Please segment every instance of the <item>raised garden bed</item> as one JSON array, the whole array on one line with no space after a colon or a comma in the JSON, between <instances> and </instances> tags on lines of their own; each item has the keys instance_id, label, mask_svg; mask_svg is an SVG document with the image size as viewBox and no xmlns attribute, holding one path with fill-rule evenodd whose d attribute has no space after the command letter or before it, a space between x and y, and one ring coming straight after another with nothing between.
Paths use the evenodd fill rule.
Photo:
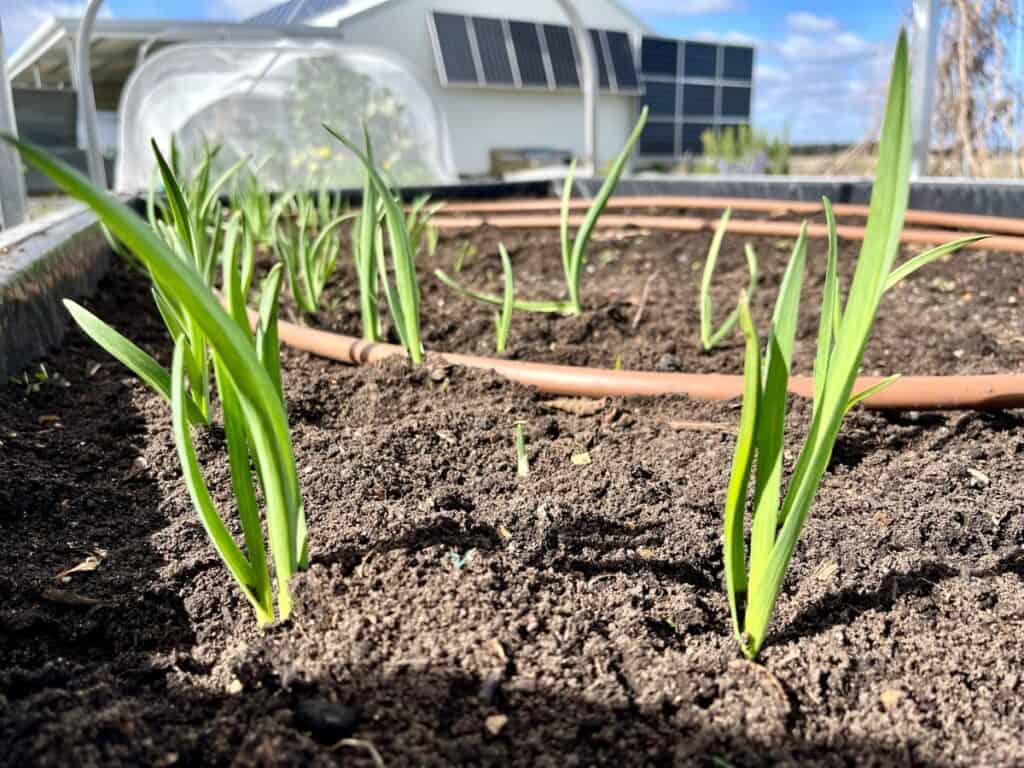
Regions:
<instances>
[{"instance_id":1,"label":"raised garden bed","mask_svg":"<svg viewBox=\"0 0 1024 768\"><path fill-rule=\"evenodd\" d=\"M370 744L386 764L665 765L1014 765L1024 761L1024 647L1018 638L1024 610L1020 461L1024 429L1018 413L850 414L786 580L770 639L756 664L740 660L721 582L721 517L739 403L702 403L674 397L589 403L582 415L557 409L547 398L493 376L428 362L415 370L399 359L356 369L284 351L286 395L312 540L312 568L294 580L294 618L261 632L210 546L184 489L164 402L75 330L39 373L1 390L0 520L10 564L0 577L0 762L12 765L374 764ZM588 312L575 318L515 314L509 343L512 356L589 365L740 372L738 337L706 355L697 351L697 290L708 234L602 233L592 245L583 293ZM1021 257L975 250L923 269L885 299L863 369L868 373L1018 372L1022 366ZM496 231L444 235L435 258L420 258L425 345L488 354L493 344L493 313L453 294L428 276L473 243L460 277L478 287L497 288ZM167 362L170 350L143 277L117 265L89 307ZM523 295L557 294L556 232L504 232ZM343 252L317 324L355 334L357 313L350 255ZM227 508L231 494L221 431L194 433L215 501ZM790 243L755 239L764 279L754 301L758 318L768 315ZM737 238L727 238L715 284L716 307L726 313L746 278ZM817 317L801 317L794 368L808 373ZM525 420L531 475L517 478L512 438L515 421ZM812 243L805 292L819 294L824 248ZM794 399L789 422L799 435L810 421L809 404ZM847 286L853 246L843 246L839 265ZM651 273L641 321L632 327Z\"/></svg>"}]
</instances>

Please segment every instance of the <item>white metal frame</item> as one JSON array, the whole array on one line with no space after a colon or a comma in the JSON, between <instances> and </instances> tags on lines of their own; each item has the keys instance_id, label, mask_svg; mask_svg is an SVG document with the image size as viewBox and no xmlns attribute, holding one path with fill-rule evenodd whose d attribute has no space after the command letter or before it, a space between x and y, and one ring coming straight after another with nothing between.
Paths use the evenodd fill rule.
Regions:
<instances>
[{"instance_id":1,"label":"white metal frame","mask_svg":"<svg viewBox=\"0 0 1024 768\"><path fill-rule=\"evenodd\" d=\"M931 125L934 107L937 51L940 21L938 0L913 0L912 23L910 46L911 64L911 108L912 146L911 177L916 178L927 175L931 133Z\"/></svg>"},{"instance_id":2,"label":"white metal frame","mask_svg":"<svg viewBox=\"0 0 1024 768\"><path fill-rule=\"evenodd\" d=\"M104 189L108 188L103 156L100 148L98 122L91 73L91 41L94 23L104 0L90 0L77 32L75 69L77 73L78 114L84 125L88 172L93 183Z\"/></svg>"},{"instance_id":3,"label":"white metal frame","mask_svg":"<svg viewBox=\"0 0 1024 768\"><path fill-rule=\"evenodd\" d=\"M24 221L27 215L25 183L20 158L16 149L5 143L0 143L0 229L13 227ZM5 61L2 55L3 47L3 29L0 21L0 132L16 136L17 131L12 94Z\"/></svg>"}]
</instances>

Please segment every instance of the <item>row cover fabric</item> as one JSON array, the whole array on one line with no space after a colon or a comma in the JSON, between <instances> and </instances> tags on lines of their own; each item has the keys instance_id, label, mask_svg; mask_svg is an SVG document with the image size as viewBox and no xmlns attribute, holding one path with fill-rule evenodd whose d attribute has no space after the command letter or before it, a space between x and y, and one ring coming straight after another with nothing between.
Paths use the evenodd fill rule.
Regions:
<instances>
[{"instance_id":1,"label":"row cover fabric","mask_svg":"<svg viewBox=\"0 0 1024 768\"><path fill-rule=\"evenodd\" d=\"M263 184L272 190L360 187L363 176L358 160L322 128L324 122L362 146L362 123L367 125L376 162L397 185L429 185L457 181L446 124L429 89L400 57L381 49L345 45L334 41L279 40L273 43L189 43L170 46L152 55L137 68L122 93L120 149L116 169L116 190L133 194L151 188L156 165L149 141L153 138L166 154L174 137L185 173L198 162L205 144L220 146L214 171L221 170L243 157L249 157Z\"/></svg>"}]
</instances>

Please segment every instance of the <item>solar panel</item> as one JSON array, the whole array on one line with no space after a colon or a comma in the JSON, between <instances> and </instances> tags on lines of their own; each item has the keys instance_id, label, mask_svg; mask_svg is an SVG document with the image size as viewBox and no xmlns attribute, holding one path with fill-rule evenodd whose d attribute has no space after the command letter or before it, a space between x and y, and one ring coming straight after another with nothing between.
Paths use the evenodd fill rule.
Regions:
<instances>
[{"instance_id":1,"label":"solar panel","mask_svg":"<svg viewBox=\"0 0 1024 768\"><path fill-rule=\"evenodd\" d=\"M663 155L667 142L664 137L668 125L674 132L675 154L702 152L701 134L710 129L717 131L728 125L746 124L750 120L754 50L751 46L721 45L710 42L691 42L644 36L641 41L639 74L643 85L642 101L650 110L652 121L661 126L646 140L640 141L640 153ZM606 33L613 64L618 54L614 53L612 33ZM614 69L617 83L624 84L623 80ZM615 42L616 49L623 44Z\"/></svg>"},{"instance_id":2,"label":"solar panel","mask_svg":"<svg viewBox=\"0 0 1024 768\"><path fill-rule=\"evenodd\" d=\"M715 112L715 86L705 85L685 84L683 88L683 115L688 116L713 116Z\"/></svg>"},{"instance_id":3,"label":"solar panel","mask_svg":"<svg viewBox=\"0 0 1024 768\"><path fill-rule=\"evenodd\" d=\"M747 87L730 87L726 86L721 88L720 112L722 116L733 117L749 117L751 109L751 89Z\"/></svg>"},{"instance_id":4,"label":"solar panel","mask_svg":"<svg viewBox=\"0 0 1024 768\"><path fill-rule=\"evenodd\" d=\"M676 124L672 122L648 122L641 133L639 141L641 154L656 155L675 155L675 140Z\"/></svg>"},{"instance_id":5,"label":"solar panel","mask_svg":"<svg viewBox=\"0 0 1024 768\"><path fill-rule=\"evenodd\" d=\"M652 115L662 115L674 117L676 110L676 106L678 86L674 83L652 81L645 83L643 103L648 106Z\"/></svg>"},{"instance_id":6,"label":"solar panel","mask_svg":"<svg viewBox=\"0 0 1024 768\"><path fill-rule=\"evenodd\" d=\"M618 90L631 90L637 88L638 81L633 50L627 34L617 31L605 31L607 41Z\"/></svg>"},{"instance_id":7,"label":"solar panel","mask_svg":"<svg viewBox=\"0 0 1024 768\"><path fill-rule=\"evenodd\" d=\"M580 82L574 52L568 27L557 25L543 24L544 35L555 80L557 87L579 87Z\"/></svg>"},{"instance_id":8,"label":"solar panel","mask_svg":"<svg viewBox=\"0 0 1024 768\"><path fill-rule=\"evenodd\" d=\"M510 21L509 25L512 42L517 61L521 84L528 86L539 86L548 87L547 73L544 66L537 24L518 21Z\"/></svg>"},{"instance_id":9,"label":"solar panel","mask_svg":"<svg viewBox=\"0 0 1024 768\"><path fill-rule=\"evenodd\" d=\"M604 53L600 31L592 29L589 31L596 57L599 77L599 84L601 88L609 88L609 83L608 68Z\"/></svg>"},{"instance_id":10,"label":"solar panel","mask_svg":"<svg viewBox=\"0 0 1024 768\"><path fill-rule=\"evenodd\" d=\"M465 16L434 12L433 17L438 46L443 64L446 83L470 83L475 84L479 82L473 56Z\"/></svg>"},{"instance_id":11,"label":"solar panel","mask_svg":"<svg viewBox=\"0 0 1024 768\"><path fill-rule=\"evenodd\" d=\"M490 85L514 85L514 80L511 63L508 54L503 26L500 20L489 18L474 17L472 21L477 40L477 45L486 83Z\"/></svg>"},{"instance_id":12,"label":"solar panel","mask_svg":"<svg viewBox=\"0 0 1024 768\"><path fill-rule=\"evenodd\" d=\"M700 153L703 148L701 137L704 132L708 130L714 130L714 126L710 123L685 123L682 125L680 146L683 152Z\"/></svg>"},{"instance_id":13,"label":"solar panel","mask_svg":"<svg viewBox=\"0 0 1024 768\"><path fill-rule=\"evenodd\" d=\"M718 46L712 44L687 42L684 51L684 77L702 77L713 78L717 76L717 58Z\"/></svg>"},{"instance_id":14,"label":"solar panel","mask_svg":"<svg viewBox=\"0 0 1024 768\"><path fill-rule=\"evenodd\" d=\"M666 40L658 38L643 37L641 47L641 71L645 74L660 75L675 77L678 71L678 65L677 61L679 44L676 40Z\"/></svg>"},{"instance_id":15,"label":"solar panel","mask_svg":"<svg viewBox=\"0 0 1024 768\"><path fill-rule=\"evenodd\" d=\"M723 50L723 66L722 77L732 79L753 80L753 49L748 47L726 46Z\"/></svg>"}]
</instances>

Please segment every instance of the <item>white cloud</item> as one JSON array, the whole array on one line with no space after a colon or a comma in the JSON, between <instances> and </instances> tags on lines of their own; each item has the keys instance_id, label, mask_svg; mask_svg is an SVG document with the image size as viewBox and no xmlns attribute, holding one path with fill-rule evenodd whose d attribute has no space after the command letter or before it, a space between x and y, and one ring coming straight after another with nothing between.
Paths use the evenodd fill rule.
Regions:
<instances>
[{"instance_id":1,"label":"white cloud","mask_svg":"<svg viewBox=\"0 0 1024 768\"><path fill-rule=\"evenodd\" d=\"M772 85L789 82L791 78L787 72L780 68L758 63L755 67L754 76L755 83L759 85Z\"/></svg>"},{"instance_id":2,"label":"white cloud","mask_svg":"<svg viewBox=\"0 0 1024 768\"><path fill-rule=\"evenodd\" d=\"M842 32L838 34L813 37L801 34L788 34L778 46L779 52L785 59L807 61L838 61L873 57L879 53L879 46L868 42L857 35L849 32Z\"/></svg>"},{"instance_id":3,"label":"white cloud","mask_svg":"<svg viewBox=\"0 0 1024 768\"><path fill-rule=\"evenodd\" d=\"M839 23L837 19L833 17L818 16L814 14L806 12L797 12L787 15L786 20L787 24L792 31L799 33L810 33L808 34L834 32L839 29Z\"/></svg>"},{"instance_id":4,"label":"white cloud","mask_svg":"<svg viewBox=\"0 0 1024 768\"><path fill-rule=\"evenodd\" d=\"M692 35L688 35L687 39L703 41L721 42L730 43L738 45L757 46L761 44L759 38L737 30L731 30L723 34L709 29L703 29Z\"/></svg>"},{"instance_id":5,"label":"white cloud","mask_svg":"<svg viewBox=\"0 0 1024 768\"><path fill-rule=\"evenodd\" d=\"M627 0L627 3L634 11L681 16L692 16L732 12L742 10L742 4L737 0Z\"/></svg>"},{"instance_id":6,"label":"white cloud","mask_svg":"<svg viewBox=\"0 0 1024 768\"><path fill-rule=\"evenodd\" d=\"M69 2L65 0L5 0L2 20L5 54L11 54L38 27L50 17L72 17L81 16L87 4L84 0L80 2ZM101 15L110 17L109 10L101 8ZM13 5L8 8L8 2Z\"/></svg>"}]
</instances>

